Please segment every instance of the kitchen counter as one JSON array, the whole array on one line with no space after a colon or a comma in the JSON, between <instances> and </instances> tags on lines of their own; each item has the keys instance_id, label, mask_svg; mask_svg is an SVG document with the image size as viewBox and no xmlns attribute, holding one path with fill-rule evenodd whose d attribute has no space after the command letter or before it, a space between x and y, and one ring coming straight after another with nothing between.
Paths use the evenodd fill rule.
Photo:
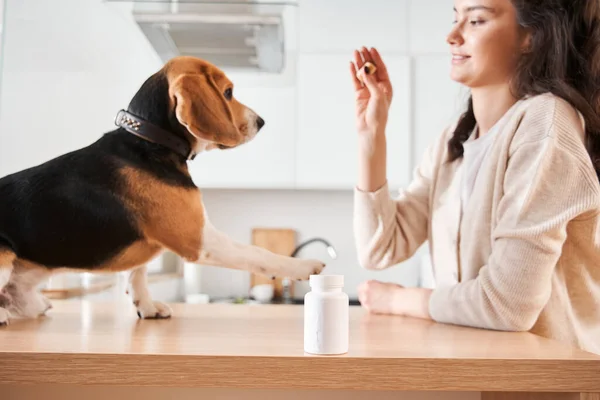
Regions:
<instances>
[{"instance_id":1,"label":"kitchen counter","mask_svg":"<svg viewBox=\"0 0 600 400\"><path fill-rule=\"evenodd\" d=\"M173 318L166 320L138 320L133 306L128 303L105 303L70 301L53 301L54 307L47 316L39 319L14 321L0 332L0 383L11 386L56 384L73 385L257 389L307 389L483 392L482 398L501 399L504 394L492 392L556 392L552 398L575 398L581 392L600 392L600 357L532 334L485 331L400 317L370 315L362 307L350 307L350 352L340 356L314 356L303 353L303 307L295 305L173 304Z\"/></svg>"}]
</instances>

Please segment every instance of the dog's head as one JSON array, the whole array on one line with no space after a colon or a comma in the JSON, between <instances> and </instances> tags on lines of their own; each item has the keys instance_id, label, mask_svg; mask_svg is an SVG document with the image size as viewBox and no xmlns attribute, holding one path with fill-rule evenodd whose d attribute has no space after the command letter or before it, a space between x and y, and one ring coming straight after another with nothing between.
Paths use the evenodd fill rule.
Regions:
<instances>
[{"instance_id":1,"label":"dog's head","mask_svg":"<svg viewBox=\"0 0 600 400\"><path fill-rule=\"evenodd\" d=\"M234 93L234 86L223 71L207 61L193 57L181 56L169 60L162 69L147 80L131 102L129 110L164 128L184 135L196 152L218 148L224 149L238 146L254 138L265 122L254 110L236 100Z\"/></svg>"}]
</instances>

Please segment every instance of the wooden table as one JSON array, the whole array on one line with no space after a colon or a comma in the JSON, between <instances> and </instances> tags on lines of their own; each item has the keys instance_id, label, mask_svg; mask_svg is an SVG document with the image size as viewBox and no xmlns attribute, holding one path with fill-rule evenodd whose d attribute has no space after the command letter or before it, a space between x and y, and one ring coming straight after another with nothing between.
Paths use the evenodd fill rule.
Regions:
<instances>
[{"instance_id":1,"label":"wooden table","mask_svg":"<svg viewBox=\"0 0 600 400\"><path fill-rule=\"evenodd\" d=\"M164 390L179 388L229 389L247 391L253 389L296 391L301 390L383 392L387 391L428 392L442 392L481 393L481 399L522 398L576 399L583 393L600 393L600 357L529 333L509 333L479 330L399 317L370 315L359 307L350 307L350 352L341 356L312 356L303 352L303 307L296 305L173 304L173 317L168 320L138 320L133 306L128 303L106 303L54 301L54 308L46 318L15 322L0 331L0 392L8 390L11 400L38 384L46 391L53 386L83 389L87 387L143 387Z\"/></svg>"}]
</instances>

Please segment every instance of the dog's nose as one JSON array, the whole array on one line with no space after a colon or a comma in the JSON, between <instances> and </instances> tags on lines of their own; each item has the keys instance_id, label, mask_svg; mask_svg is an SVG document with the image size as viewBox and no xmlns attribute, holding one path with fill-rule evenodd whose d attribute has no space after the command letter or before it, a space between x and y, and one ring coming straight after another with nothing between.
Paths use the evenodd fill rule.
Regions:
<instances>
[{"instance_id":1,"label":"dog's nose","mask_svg":"<svg viewBox=\"0 0 600 400\"><path fill-rule=\"evenodd\" d=\"M265 125L265 121L260 117L261 116L257 117L257 125L259 130Z\"/></svg>"}]
</instances>

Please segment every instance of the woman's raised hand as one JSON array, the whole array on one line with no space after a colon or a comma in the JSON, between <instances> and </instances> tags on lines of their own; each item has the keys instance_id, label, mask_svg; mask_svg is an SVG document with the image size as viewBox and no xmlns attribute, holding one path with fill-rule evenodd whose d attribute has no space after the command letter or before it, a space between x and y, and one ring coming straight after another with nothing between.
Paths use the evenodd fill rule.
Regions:
<instances>
[{"instance_id":1,"label":"woman's raised hand","mask_svg":"<svg viewBox=\"0 0 600 400\"><path fill-rule=\"evenodd\" d=\"M384 135L387 122L389 109L392 99L393 92L387 69L381 57L375 48L369 50L364 47L359 51L355 49L354 54L354 62L350 62L350 70L355 90L356 98L356 127L359 135L364 137L371 138L379 134ZM365 73L362 68L366 62L370 62L376 66L376 72L370 75ZM364 81L364 85L360 82Z\"/></svg>"}]
</instances>

